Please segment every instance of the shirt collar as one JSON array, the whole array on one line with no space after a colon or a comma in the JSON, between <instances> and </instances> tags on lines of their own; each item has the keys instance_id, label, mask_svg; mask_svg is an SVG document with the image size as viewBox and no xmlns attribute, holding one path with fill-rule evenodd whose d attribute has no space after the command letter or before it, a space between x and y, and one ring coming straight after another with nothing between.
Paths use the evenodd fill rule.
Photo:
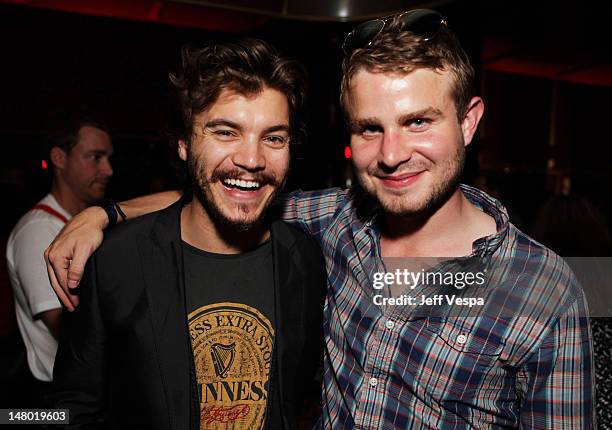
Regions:
<instances>
[{"instance_id":1,"label":"shirt collar","mask_svg":"<svg viewBox=\"0 0 612 430\"><path fill-rule=\"evenodd\" d=\"M509 222L509 217L506 208L497 200L479 189L461 183L460 188L466 198L474 205L485 213L495 219L497 233L477 239L472 245L473 255L483 256L493 254L500 246L508 234Z\"/></svg>"}]
</instances>

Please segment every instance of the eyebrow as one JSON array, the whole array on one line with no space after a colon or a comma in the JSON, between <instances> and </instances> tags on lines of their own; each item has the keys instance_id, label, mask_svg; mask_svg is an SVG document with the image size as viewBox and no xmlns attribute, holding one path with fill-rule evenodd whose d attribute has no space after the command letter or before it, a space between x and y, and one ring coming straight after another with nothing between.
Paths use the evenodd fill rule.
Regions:
<instances>
[{"instance_id":1,"label":"eyebrow","mask_svg":"<svg viewBox=\"0 0 612 430\"><path fill-rule=\"evenodd\" d=\"M215 119L208 122L204 125L204 128L214 128L220 126L224 126L235 129L239 131L243 131L243 127L239 124L229 120L225 119ZM290 128L288 124L279 124L268 127L264 131L264 133L269 133L279 131L284 131L288 133L290 132Z\"/></svg>"},{"instance_id":2,"label":"eyebrow","mask_svg":"<svg viewBox=\"0 0 612 430\"><path fill-rule=\"evenodd\" d=\"M380 124L380 122L377 118L371 117L367 117L369 118L364 118L356 120L353 120L349 121L349 129L352 130L358 130L367 127L367 126L378 125Z\"/></svg>"},{"instance_id":3,"label":"eyebrow","mask_svg":"<svg viewBox=\"0 0 612 430\"><path fill-rule=\"evenodd\" d=\"M443 116L443 112L439 109L431 107L430 107L417 111L405 114L399 117L398 123L403 124L412 120L419 118L428 117L432 117L434 120ZM380 120L375 117L364 118L350 121L349 126L350 130L357 130L365 127L374 125L375 126L380 125Z\"/></svg>"},{"instance_id":4,"label":"eyebrow","mask_svg":"<svg viewBox=\"0 0 612 430\"><path fill-rule=\"evenodd\" d=\"M214 119L204 124L204 128L212 128L220 126L225 126L239 130L242 130L242 127L237 123L224 119Z\"/></svg>"},{"instance_id":5,"label":"eyebrow","mask_svg":"<svg viewBox=\"0 0 612 430\"><path fill-rule=\"evenodd\" d=\"M110 150L111 151L106 150L94 149L95 150L90 150L85 153L88 155L112 155L114 151Z\"/></svg>"},{"instance_id":6,"label":"eyebrow","mask_svg":"<svg viewBox=\"0 0 612 430\"><path fill-rule=\"evenodd\" d=\"M279 131L283 131L289 133L290 133L290 129L289 125L285 124L279 124L266 128L263 133L270 133Z\"/></svg>"}]
</instances>

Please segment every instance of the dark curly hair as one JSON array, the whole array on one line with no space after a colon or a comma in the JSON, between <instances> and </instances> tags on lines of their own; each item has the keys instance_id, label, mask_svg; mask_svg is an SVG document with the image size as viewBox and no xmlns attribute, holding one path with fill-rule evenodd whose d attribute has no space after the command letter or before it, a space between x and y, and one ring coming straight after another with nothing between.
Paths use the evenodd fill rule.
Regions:
<instances>
[{"instance_id":1,"label":"dark curly hair","mask_svg":"<svg viewBox=\"0 0 612 430\"><path fill-rule=\"evenodd\" d=\"M213 43L199 49L185 47L182 51L182 66L178 72L170 74L170 80L178 90L183 127L180 134L189 141L193 131L193 121L195 116L205 110L215 102L223 89L230 89L240 94L251 95L259 93L266 87L277 90L286 96L289 105L291 138L292 143L299 142L304 134L304 126L301 114L306 90L306 74L304 68L296 61L280 56L276 50L264 41L250 38L246 38L233 42Z\"/></svg>"}]
</instances>

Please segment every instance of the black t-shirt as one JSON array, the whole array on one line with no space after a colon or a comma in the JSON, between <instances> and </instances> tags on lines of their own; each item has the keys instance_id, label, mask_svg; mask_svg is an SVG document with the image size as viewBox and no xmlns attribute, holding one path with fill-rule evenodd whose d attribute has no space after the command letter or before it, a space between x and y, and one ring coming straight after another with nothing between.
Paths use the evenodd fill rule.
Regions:
<instances>
[{"instance_id":1,"label":"black t-shirt","mask_svg":"<svg viewBox=\"0 0 612 430\"><path fill-rule=\"evenodd\" d=\"M270 384L275 384L276 378L272 377L274 333L274 286L272 244L268 241L254 250L240 254L215 254L203 251L183 242L184 268L189 328L192 342L200 402L200 427L208 429L261 429L265 421ZM272 413L267 427L273 429L280 428L280 409L278 397L278 387L273 387Z\"/></svg>"}]
</instances>

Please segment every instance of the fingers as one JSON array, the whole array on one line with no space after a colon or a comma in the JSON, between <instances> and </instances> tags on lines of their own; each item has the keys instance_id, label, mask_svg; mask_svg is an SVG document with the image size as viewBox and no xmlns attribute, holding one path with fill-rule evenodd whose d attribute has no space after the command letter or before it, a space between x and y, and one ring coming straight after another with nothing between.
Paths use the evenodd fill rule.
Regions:
<instances>
[{"instance_id":1,"label":"fingers","mask_svg":"<svg viewBox=\"0 0 612 430\"><path fill-rule=\"evenodd\" d=\"M91 253L87 251L84 247L75 247L70 265L67 272L67 279L68 291L77 287L83 275L85 265Z\"/></svg>"},{"instance_id":2,"label":"fingers","mask_svg":"<svg viewBox=\"0 0 612 430\"><path fill-rule=\"evenodd\" d=\"M47 263L47 270L51 284L58 297L68 310L73 310L79 303L78 295L72 294L72 290L78 286L83 274L86 262L89 257L101 243L103 238L101 220L106 224L108 220L104 209L92 207L84 210L78 214L61 230L45 253L45 259Z\"/></svg>"},{"instance_id":3,"label":"fingers","mask_svg":"<svg viewBox=\"0 0 612 430\"><path fill-rule=\"evenodd\" d=\"M70 295L67 291L65 291L60 283L57 278L56 273L65 273L65 269L56 270L56 266L50 259L50 253L49 248L45 251L44 256L46 263L46 267L50 283L52 287L58 298L66 309L72 312L75 310L75 305L78 305L78 297L74 295ZM65 261L64 267L67 267L68 261ZM77 301L73 304L72 300Z\"/></svg>"}]
</instances>

